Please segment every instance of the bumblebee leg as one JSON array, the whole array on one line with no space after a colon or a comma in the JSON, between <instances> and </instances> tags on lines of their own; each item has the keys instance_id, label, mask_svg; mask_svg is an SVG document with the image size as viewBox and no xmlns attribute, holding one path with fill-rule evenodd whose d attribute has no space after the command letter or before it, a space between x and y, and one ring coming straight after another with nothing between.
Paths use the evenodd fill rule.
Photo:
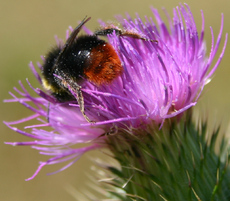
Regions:
<instances>
[{"instance_id":1,"label":"bumblebee leg","mask_svg":"<svg viewBox=\"0 0 230 201\"><path fill-rule=\"evenodd\" d=\"M72 97L76 97L76 99L79 105L80 109L81 112L85 119L89 122L94 123L94 121L91 121L89 117L85 114L84 99L81 89L81 86L77 84L74 80L70 79L67 77L63 78L63 76L58 76L56 75L57 78L61 80L61 85L65 88L69 90L69 92L74 96Z\"/></svg>"},{"instance_id":2,"label":"bumblebee leg","mask_svg":"<svg viewBox=\"0 0 230 201\"><path fill-rule=\"evenodd\" d=\"M99 36L97 35L106 36L113 33L114 31L116 35L121 36L125 36L134 38L139 39L146 41L148 41L158 43L158 41L156 40L149 39L142 36L137 33L129 31L123 31L119 29L113 28L106 28L104 29L98 30L94 32L94 35Z\"/></svg>"},{"instance_id":3,"label":"bumblebee leg","mask_svg":"<svg viewBox=\"0 0 230 201\"><path fill-rule=\"evenodd\" d=\"M121 35L122 36L133 37L131 38L140 39L146 41L154 42L155 43L159 43L157 42L159 41L150 39L140 36L142 35L137 34L137 33L125 31L126 32L122 32Z\"/></svg>"},{"instance_id":4,"label":"bumblebee leg","mask_svg":"<svg viewBox=\"0 0 230 201\"><path fill-rule=\"evenodd\" d=\"M103 28L105 29L101 29L94 32L94 35L98 36L98 35L102 36L106 36L113 33L115 30L116 35L122 35L122 31L120 29L112 28Z\"/></svg>"},{"instance_id":5,"label":"bumblebee leg","mask_svg":"<svg viewBox=\"0 0 230 201\"><path fill-rule=\"evenodd\" d=\"M47 122L49 122L50 118L49 120L50 107L50 102L48 102L47 113Z\"/></svg>"},{"instance_id":6,"label":"bumblebee leg","mask_svg":"<svg viewBox=\"0 0 230 201\"><path fill-rule=\"evenodd\" d=\"M88 116L85 114L84 99L83 95L82 94L81 88L80 86L76 88L76 92L75 92L77 96L77 100L80 108L80 110L82 114L87 121L91 123L94 123L94 121L90 120Z\"/></svg>"}]
</instances>

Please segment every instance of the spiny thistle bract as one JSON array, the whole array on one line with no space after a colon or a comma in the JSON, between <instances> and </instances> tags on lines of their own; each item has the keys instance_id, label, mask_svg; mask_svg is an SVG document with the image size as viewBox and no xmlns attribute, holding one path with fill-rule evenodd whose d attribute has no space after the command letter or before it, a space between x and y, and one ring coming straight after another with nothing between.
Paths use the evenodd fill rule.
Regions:
<instances>
[{"instance_id":1,"label":"spiny thistle bract","mask_svg":"<svg viewBox=\"0 0 230 201\"><path fill-rule=\"evenodd\" d=\"M118 168L108 165L107 168L111 173L110 178L115 178L108 181L105 179L104 183L111 186L111 195L122 200L126 200L183 201L225 201L230 200L230 172L227 151L227 142L224 138L221 143L217 142L219 131L218 129L212 133L210 143L207 142L207 123L200 123L199 127L195 126L192 122L190 113L186 118L182 118L179 123L167 121L167 128L163 127L160 131L150 126L145 129L145 136L139 137L144 134L142 129L134 129L128 130L119 135L109 136L107 138L110 149L122 167ZM218 154L214 151L217 144L219 147Z\"/></svg>"}]
</instances>

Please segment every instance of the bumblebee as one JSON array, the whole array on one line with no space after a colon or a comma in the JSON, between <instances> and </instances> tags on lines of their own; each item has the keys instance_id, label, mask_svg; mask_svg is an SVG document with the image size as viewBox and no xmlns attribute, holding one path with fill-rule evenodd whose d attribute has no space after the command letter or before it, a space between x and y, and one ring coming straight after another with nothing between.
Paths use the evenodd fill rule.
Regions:
<instances>
[{"instance_id":1,"label":"bumblebee","mask_svg":"<svg viewBox=\"0 0 230 201\"><path fill-rule=\"evenodd\" d=\"M80 110L84 117L88 122L92 122L86 114L85 115L84 100L81 88L81 84L85 79L98 86L111 84L110 83L123 73L123 68L120 59L112 45L105 41L97 37L100 36L106 36L114 32L120 36L127 36L144 40L148 40L132 32L123 32L119 29L109 27L97 31L92 35L84 35L77 37L83 25L91 19L90 17L85 17L77 27L73 31L63 47L56 46L49 52L45 58L45 61L43 65L42 76L42 80L44 88L49 91L58 101L63 102L77 100ZM155 40L149 40L156 42Z\"/></svg>"}]
</instances>

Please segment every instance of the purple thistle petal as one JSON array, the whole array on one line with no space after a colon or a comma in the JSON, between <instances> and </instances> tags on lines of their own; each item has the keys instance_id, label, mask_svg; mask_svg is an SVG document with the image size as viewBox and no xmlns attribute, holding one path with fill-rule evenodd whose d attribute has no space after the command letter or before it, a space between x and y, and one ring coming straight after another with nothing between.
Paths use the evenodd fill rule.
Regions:
<instances>
[{"instance_id":1,"label":"purple thistle petal","mask_svg":"<svg viewBox=\"0 0 230 201\"><path fill-rule=\"evenodd\" d=\"M70 166L78 160L81 156L82 155L86 152L90 151L90 150L98 148L96 145L91 145L93 146L84 147L86 148L74 149L68 150L62 153L55 152L55 149L54 152L55 154L53 155L57 155L54 157L49 159L48 161L44 162L40 162L40 164L36 171L35 172L30 178L26 179L26 181L33 179L40 171L45 165L50 165L58 163L60 163L74 159L73 161L72 161L68 164L62 168L55 172L47 174L50 175L51 175L59 172L64 170ZM46 153L41 153L44 154L46 155ZM60 151L59 149L58 151ZM49 150L50 152L50 149ZM66 157L68 158L65 158Z\"/></svg>"},{"instance_id":2,"label":"purple thistle petal","mask_svg":"<svg viewBox=\"0 0 230 201\"><path fill-rule=\"evenodd\" d=\"M40 135L36 136L34 135L21 130L15 127L13 127L8 124L6 123L8 122L4 122L9 128L23 135L28 137L38 139L40 140L47 139L45 138Z\"/></svg>"},{"instance_id":3,"label":"purple thistle petal","mask_svg":"<svg viewBox=\"0 0 230 201\"><path fill-rule=\"evenodd\" d=\"M40 117L40 115L36 113L30 116L16 121L8 122L3 122L6 123L8 125L13 125L18 124L29 121L38 117L39 115Z\"/></svg>"},{"instance_id":4,"label":"purple thistle petal","mask_svg":"<svg viewBox=\"0 0 230 201\"><path fill-rule=\"evenodd\" d=\"M36 78L39 82L41 85L42 83L42 82L41 78L37 72L32 62L31 63L30 61L29 66L32 72ZM40 70L41 68L41 67L39 63L36 65L40 66Z\"/></svg>"},{"instance_id":5,"label":"purple thistle petal","mask_svg":"<svg viewBox=\"0 0 230 201\"><path fill-rule=\"evenodd\" d=\"M25 180L26 181L32 180L40 171L42 168L43 167L48 164L45 162L43 163L38 167L36 171L32 176Z\"/></svg>"},{"instance_id":6,"label":"purple thistle petal","mask_svg":"<svg viewBox=\"0 0 230 201\"><path fill-rule=\"evenodd\" d=\"M201 10L202 25L201 32L199 36L193 16L187 4L181 5L173 10L173 19L168 14L164 9L169 25L169 29L156 9L151 8L156 23L150 18L145 17L145 22L137 15L133 20L127 13L127 19L122 19L120 15L117 18L124 30L143 37L146 41L126 36L118 36L115 32L107 36L108 40L118 54L124 70L122 75L115 79L111 84L98 87L86 80L81 85L82 93L84 98L85 112L96 123L88 123L83 116L76 101L60 103L52 96L40 89L33 88L27 79L27 84L40 97L32 97L20 81L21 91L14 89L20 97L10 93L13 99L4 102L19 102L34 113L30 116L17 121L4 123L10 128L23 135L30 137L35 140L28 142L9 142L5 144L18 145L26 145L38 150L41 154L51 156L49 160L40 164L34 175L27 180L33 179L44 166L59 163L70 161L67 165L54 173L59 172L67 168L77 161L85 152L106 146L105 135L113 132L114 128L118 128L118 130L143 127L144 125L153 124L163 126L164 121L169 118L179 117L187 110L196 104L204 87L217 68L224 54L227 42L227 33L226 35L222 51L215 64L211 67L214 58L220 45L223 29L223 14L221 21L221 27L215 44L213 31L211 27L212 44L209 56L206 59L206 48L204 40L204 16ZM28 122L35 119L39 122L35 125L26 126L27 132L11 126L16 124ZM29 65L39 83L43 82L31 61ZM64 42L55 36L57 46L63 48ZM70 32L74 29L70 27L66 32L66 40L70 36ZM67 83L70 93L76 97L76 93ZM83 143L85 147L77 149L71 147ZM92 31L83 26L83 30L88 34L92 34ZM102 21L98 21L103 28L108 25ZM39 70L43 69L41 64L37 63ZM51 131L42 130L50 126ZM62 80L61 76L53 75ZM43 63L46 58L42 57ZM148 40L158 40L154 42Z\"/></svg>"},{"instance_id":7,"label":"purple thistle petal","mask_svg":"<svg viewBox=\"0 0 230 201\"><path fill-rule=\"evenodd\" d=\"M8 144L14 146L30 146L37 145L37 142L36 141L32 141L30 142L5 142L5 144Z\"/></svg>"}]
</instances>

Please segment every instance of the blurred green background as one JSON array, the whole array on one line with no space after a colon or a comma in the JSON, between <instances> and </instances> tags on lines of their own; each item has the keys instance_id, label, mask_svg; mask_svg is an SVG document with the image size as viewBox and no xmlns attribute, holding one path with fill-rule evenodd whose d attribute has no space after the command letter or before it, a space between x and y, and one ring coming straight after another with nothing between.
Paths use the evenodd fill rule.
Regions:
<instances>
[{"instance_id":1,"label":"blurred green background","mask_svg":"<svg viewBox=\"0 0 230 201\"><path fill-rule=\"evenodd\" d=\"M180 1L162 0L119 0L113 1L107 0L86 0L82 1L72 0L37 0L33 1L27 0L16 1L10 0L6 1L0 0L0 71L1 78L0 80L1 100L10 98L8 91L12 91L14 86L19 86L18 80L22 80L25 85L27 77L34 86L39 86L29 69L28 64L31 60L35 63L40 60L40 55L45 54L50 47L55 44L54 35L64 38L65 32L69 25L76 26L79 20L81 20L87 15L92 17L92 20L86 25L93 30L98 27L97 22L98 17L104 20L114 20L114 15L128 12L133 17L137 11L141 17L152 15L149 7L151 5L159 9L165 7L172 17L172 9L177 6ZM5 125L1 124L0 167L0 199L6 201L16 201L27 200L42 201L84 200L77 192L95 193L88 188L91 184L88 176L93 174L91 167L93 164L89 158L98 157L99 152L92 152L83 157L74 165L62 172L51 176L46 176L46 172L51 172L57 170L60 166L45 167L34 180L26 182L25 179L31 176L38 166L38 161L46 159L29 147L14 147L4 144L5 141L24 141L28 139L8 129ZM206 86L203 94L199 102L195 107L195 111L204 117L208 116L209 126L215 126L222 122L222 130L226 130L230 119L230 91L228 87L230 86L230 44L228 44L224 57L211 83ZM221 13L224 13L225 19L224 33L230 33L230 0L207 0L199 1L186 0L192 11L199 30L201 26L201 17L200 10L204 10L205 22L205 37L209 53L211 38L209 26L212 26L216 38L219 31L221 17ZM31 113L19 104L13 103L4 103L1 101L0 106L0 113L1 121L13 121L27 116ZM163 15L163 11L159 12Z\"/></svg>"}]
</instances>

